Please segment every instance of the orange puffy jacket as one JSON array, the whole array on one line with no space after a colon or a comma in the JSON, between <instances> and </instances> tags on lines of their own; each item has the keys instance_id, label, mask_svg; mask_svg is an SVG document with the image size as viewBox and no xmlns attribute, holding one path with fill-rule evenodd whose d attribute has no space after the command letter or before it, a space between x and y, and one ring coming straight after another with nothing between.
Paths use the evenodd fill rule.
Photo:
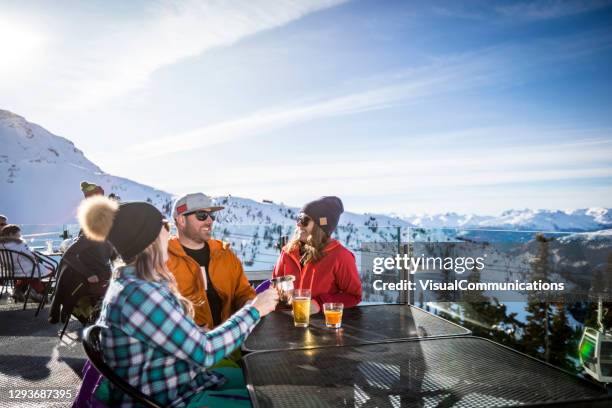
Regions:
<instances>
[{"instance_id":1,"label":"orange puffy jacket","mask_svg":"<svg viewBox=\"0 0 612 408\"><path fill-rule=\"evenodd\" d=\"M210 251L209 276L222 301L221 317L223 322L247 302L255 297L255 291L250 285L239 260L231 250L229 243L210 239L208 243ZM199 326L207 325L209 329L214 327L212 316L204 286L204 280L199 264L186 254L177 237L172 237L169 241L168 251L169 255L167 266L175 277L181 294L193 302L195 314L194 319Z\"/></svg>"}]
</instances>

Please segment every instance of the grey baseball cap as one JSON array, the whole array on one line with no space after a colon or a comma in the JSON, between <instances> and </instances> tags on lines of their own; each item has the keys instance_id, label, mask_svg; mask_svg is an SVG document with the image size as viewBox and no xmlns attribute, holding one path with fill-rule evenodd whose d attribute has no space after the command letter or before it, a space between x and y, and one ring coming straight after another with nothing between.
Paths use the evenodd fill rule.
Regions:
<instances>
[{"instance_id":1,"label":"grey baseball cap","mask_svg":"<svg viewBox=\"0 0 612 408\"><path fill-rule=\"evenodd\" d=\"M174 219L179 215L185 215L201 210L212 212L224 209L224 206L214 206L212 202L211 198L202 193L191 193L178 198L173 206L172 217Z\"/></svg>"}]
</instances>

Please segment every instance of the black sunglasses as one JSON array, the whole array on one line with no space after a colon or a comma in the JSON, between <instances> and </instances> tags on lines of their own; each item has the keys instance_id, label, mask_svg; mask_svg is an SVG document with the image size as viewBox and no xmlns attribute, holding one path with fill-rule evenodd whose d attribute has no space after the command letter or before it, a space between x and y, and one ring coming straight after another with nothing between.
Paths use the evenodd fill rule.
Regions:
<instances>
[{"instance_id":1,"label":"black sunglasses","mask_svg":"<svg viewBox=\"0 0 612 408\"><path fill-rule=\"evenodd\" d=\"M302 226L303 227L307 227L311 220L312 219L308 216L304 214L300 214L302 215L299 215L297 221L298 225Z\"/></svg>"},{"instance_id":2,"label":"black sunglasses","mask_svg":"<svg viewBox=\"0 0 612 408\"><path fill-rule=\"evenodd\" d=\"M210 212L201 210L200 211L196 211L192 213L184 215L187 216L192 214L195 215L196 219L200 221L205 221L210 217L214 222L216 218L216 216Z\"/></svg>"}]
</instances>

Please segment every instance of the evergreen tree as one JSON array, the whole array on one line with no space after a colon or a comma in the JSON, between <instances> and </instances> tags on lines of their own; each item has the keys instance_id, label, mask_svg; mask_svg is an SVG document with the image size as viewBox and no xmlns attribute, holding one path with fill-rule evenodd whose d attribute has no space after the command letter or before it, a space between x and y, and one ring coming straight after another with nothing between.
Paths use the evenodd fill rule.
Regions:
<instances>
[{"instance_id":1,"label":"evergreen tree","mask_svg":"<svg viewBox=\"0 0 612 408\"><path fill-rule=\"evenodd\" d=\"M528 304L526 309L528 313L525 326L523 338L523 350L529 354L548 361L550 357L550 351L549 338L551 319L551 308L549 304L540 300L535 294L530 294L528 298ZM531 277L532 281L548 282L548 278L550 269L549 262L549 245L550 239L539 233L535 238L538 245L538 252L532 263L532 270Z\"/></svg>"},{"instance_id":2,"label":"evergreen tree","mask_svg":"<svg viewBox=\"0 0 612 408\"><path fill-rule=\"evenodd\" d=\"M555 313L552 319L550 334L550 350L548 362L559 367L572 370L575 370L575 366L570 356L575 354L578 347L576 333L569 324L567 312L564 303L557 303L555 306Z\"/></svg>"},{"instance_id":3,"label":"evergreen tree","mask_svg":"<svg viewBox=\"0 0 612 408\"><path fill-rule=\"evenodd\" d=\"M463 313L464 319L461 324L470 328L474 335L489 338L511 347L518 347L516 333L521 329L521 323L516 320L516 313L508 314L507 307L496 299L492 300L483 294L482 290L476 290L465 293L462 298ZM479 283L481 279L480 271L475 266L471 271L468 282L473 283Z\"/></svg>"},{"instance_id":4,"label":"evergreen tree","mask_svg":"<svg viewBox=\"0 0 612 408\"><path fill-rule=\"evenodd\" d=\"M480 303L484 302L489 303L489 298L483 295L483 290L473 290L472 291L468 291L462 294L462 301L470 303ZM470 272L468 279L467 278L468 283L481 283L481 274L479 269L474 265Z\"/></svg>"}]
</instances>

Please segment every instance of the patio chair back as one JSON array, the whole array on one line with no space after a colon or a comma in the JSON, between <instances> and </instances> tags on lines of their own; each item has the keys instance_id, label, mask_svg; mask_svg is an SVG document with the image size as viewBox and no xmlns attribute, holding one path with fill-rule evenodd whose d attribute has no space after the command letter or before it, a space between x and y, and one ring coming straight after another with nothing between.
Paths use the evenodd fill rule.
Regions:
<instances>
[{"instance_id":1,"label":"patio chair back","mask_svg":"<svg viewBox=\"0 0 612 408\"><path fill-rule=\"evenodd\" d=\"M37 263L35 259L32 255L19 251L5 248L0 248L0 281L3 283L13 282L20 279L25 279L29 277L33 277L36 269ZM31 261L32 269L27 277L22 276L18 277L15 276L15 265L17 264L19 257L24 257Z\"/></svg>"},{"instance_id":2,"label":"patio chair back","mask_svg":"<svg viewBox=\"0 0 612 408\"><path fill-rule=\"evenodd\" d=\"M14 288L17 280L27 279L29 277L33 277L37 267L37 263L34 257L29 254L20 251L4 248L0 248L0 285L3 287L0 296L4 293L8 291L8 287ZM27 277L19 276L15 276L16 266L18 263L21 256L31 261L32 269ZM28 284L26 289L24 305L23 309L25 310L28 302L30 285Z\"/></svg>"},{"instance_id":3,"label":"patio chair back","mask_svg":"<svg viewBox=\"0 0 612 408\"><path fill-rule=\"evenodd\" d=\"M101 328L98 326L89 326L83 330L83 345L88 358L93 366L106 378L115 386L128 395L136 402L146 407L155 408L161 408L158 404L139 390L134 387L116 374L103 360L103 354L100 342L100 332Z\"/></svg>"}]
</instances>

